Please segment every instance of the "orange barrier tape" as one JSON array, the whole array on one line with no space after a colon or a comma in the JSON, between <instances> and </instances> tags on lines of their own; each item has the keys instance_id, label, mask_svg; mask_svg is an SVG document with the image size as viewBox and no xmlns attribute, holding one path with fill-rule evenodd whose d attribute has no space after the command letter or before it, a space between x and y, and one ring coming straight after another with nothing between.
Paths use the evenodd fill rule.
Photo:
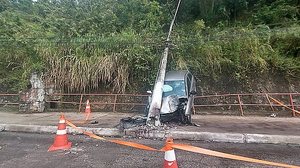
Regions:
<instances>
[{"instance_id":1,"label":"orange barrier tape","mask_svg":"<svg viewBox=\"0 0 300 168\"><path fill-rule=\"evenodd\" d=\"M66 120L66 123L73 128L78 130L82 132L83 132L83 134L90 136L92 138L100 140L107 140L103 138L92 133L93 132L84 131L83 129L79 128L72 123L68 120Z\"/></svg>"},{"instance_id":2,"label":"orange barrier tape","mask_svg":"<svg viewBox=\"0 0 300 168\"><path fill-rule=\"evenodd\" d=\"M118 144L127 146L140 149L145 150L154 151L158 151L158 150L151 147L136 143L132 142L125 141L113 139L114 140L108 140L104 138L94 134L94 133L86 131L82 130L84 129L79 128L73 124L73 123L68 120L66 120L66 123L73 128L78 130L82 132L83 132L83 134L87 135L92 138L100 140L103 140Z\"/></svg>"},{"instance_id":3,"label":"orange barrier tape","mask_svg":"<svg viewBox=\"0 0 300 168\"><path fill-rule=\"evenodd\" d=\"M248 162L257 163L274 166L284 167L289 168L300 168L299 166L290 165L286 164L273 162L262 160L251 158L241 156L230 154L214 151L197 147L192 146L183 144L172 144L173 149L174 148L183 150L192 152L197 153L213 156L218 157L230 159L244 161Z\"/></svg>"},{"instance_id":4,"label":"orange barrier tape","mask_svg":"<svg viewBox=\"0 0 300 168\"><path fill-rule=\"evenodd\" d=\"M130 146L131 147L140 149L145 150L154 151L158 151L157 149L151 148L151 147L140 144L137 143L124 141L114 139L112 140L108 140L108 141L122 145Z\"/></svg>"},{"instance_id":5,"label":"orange barrier tape","mask_svg":"<svg viewBox=\"0 0 300 168\"><path fill-rule=\"evenodd\" d=\"M293 111L298 114L300 114L300 112L287 106L281 102L270 96L267 97L269 97L275 102L280 105Z\"/></svg>"},{"instance_id":6,"label":"orange barrier tape","mask_svg":"<svg viewBox=\"0 0 300 168\"><path fill-rule=\"evenodd\" d=\"M103 140L118 144L135 148L144 150L166 152L164 151L170 150L170 147L187 151L203 154L213 156L230 159L243 161L268 165L275 166L285 167L290 168L300 168L299 166L290 165L286 164L273 162L262 160L246 157L230 154L214 151L202 148L192 146L183 144L172 144L174 143L169 144L167 143L163 148L159 150L151 147L136 143L114 139L110 140L108 140L99 136L98 136L91 132L85 131L83 129L76 127L73 123L66 119L66 123L73 128L74 128L83 132L83 134L87 135L94 139Z\"/></svg>"}]
</instances>

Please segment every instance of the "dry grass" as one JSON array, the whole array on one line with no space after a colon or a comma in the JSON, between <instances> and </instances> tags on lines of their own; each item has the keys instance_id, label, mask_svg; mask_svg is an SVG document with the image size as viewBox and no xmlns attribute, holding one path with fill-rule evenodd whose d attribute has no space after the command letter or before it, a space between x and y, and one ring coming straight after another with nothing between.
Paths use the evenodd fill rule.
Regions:
<instances>
[{"instance_id":1,"label":"dry grass","mask_svg":"<svg viewBox=\"0 0 300 168\"><path fill-rule=\"evenodd\" d=\"M80 91L87 92L85 91L96 89L100 87L104 88L109 86L113 88L114 91L119 92L124 92L126 87L128 83L129 70L128 65L121 59L123 58L121 53L109 53L102 50L98 48L84 48L84 49L80 46L75 48L66 46L55 46L50 44L49 46L44 45L38 48L39 55L40 53L48 63L48 67L47 71L45 75L45 80L49 83L54 82L55 86L68 91ZM87 55L87 51L89 52Z\"/></svg>"}]
</instances>

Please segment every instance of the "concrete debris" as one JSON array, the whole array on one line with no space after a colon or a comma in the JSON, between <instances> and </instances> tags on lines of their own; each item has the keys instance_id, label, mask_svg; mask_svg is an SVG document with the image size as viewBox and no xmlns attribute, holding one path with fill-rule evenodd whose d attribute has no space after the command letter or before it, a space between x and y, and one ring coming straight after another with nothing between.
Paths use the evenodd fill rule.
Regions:
<instances>
[{"instance_id":1,"label":"concrete debris","mask_svg":"<svg viewBox=\"0 0 300 168\"><path fill-rule=\"evenodd\" d=\"M1 132L5 130L5 126L1 125L0 126L0 132Z\"/></svg>"},{"instance_id":2,"label":"concrete debris","mask_svg":"<svg viewBox=\"0 0 300 168\"><path fill-rule=\"evenodd\" d=\"M71 148L67 153L66 151L65 155L69 154L73 154L77 155L79 151L80 152L84 151L84 150L80 148L74 147L75 148Z\"/></svg>"},{"instance_id":3,"label":"concrete debris","mask_svg":"<svg viewBox=\"0 0 300 168\"><path fill-rule=\"evenodd\" d=\"M71 151L68 151L63 154L65 155L72 154ZM77 153L76 152L76 154L77 154Z\"/></svg>"},{"instance_id":4,"label":"concrete debris","mask_svg":"<svg viewBox=\"0 0 300 168\"><path fill-rule=\"evenodd\" d=\"M90 124L98 124L100 122L96 121L91 121Z\"/></svg>"},{"instance_id":5,"label":"concrete debris","mask_svg":"<svg viewBox=\"0 0 300 168\"><path fill-rule=\"evenodd\" d=\"M194 125L192 126L200 127L200 125L195 123L191 123Z\"/></svg>"},{"instance_id":6,"label":"concrete debris","mask_svg":"<svg viewBox=\"0 0 300 168\"><path fill-rule=\"evenodd\" d=\"M162 125L158 126L153 125L149 124L146 124L146 119L148 118L141 116L133 116L135 117L130 117L124 118L120 120L119 129L121 131L125 132L125 135L132 135L132 132L136 138L144 137L145 135L152 134L151 132L168 132L171 130L175 130L179 127L177 126L194 126L199 127L199 125L193 123L191 124L184 124L177 120L173 120L166 122L160 124ZM161 137L165 137L162 135L158 136Z\"/></svg>"},{"instance_id":7,"label":"concrete debris","mask_svg":"<svg viewBox=\"0 0 300 168\"><path fill-rule=\"evenodd\" d=\"M120 120L119 129L122 130L135 127L146 125L146 122L147 118L145 117L139 116L135 116L137 117L130 117L124 118Z\"/></svg>"}]
</instances>

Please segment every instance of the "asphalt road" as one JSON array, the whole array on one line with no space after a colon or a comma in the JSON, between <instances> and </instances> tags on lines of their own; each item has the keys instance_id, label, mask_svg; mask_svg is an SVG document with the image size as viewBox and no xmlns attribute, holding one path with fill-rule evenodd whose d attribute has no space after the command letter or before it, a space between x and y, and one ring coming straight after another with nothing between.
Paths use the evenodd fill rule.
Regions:
<instances>
[{"instance_id":1,"label":"asphalt road","mask_svg":"<svg viewBox=\"0 0 300 168\"><path fill-rule=\"evenodd\" d=\"M94 140L82 135L68 136L73 145L71 151L64 151L46 152L54 140L54 135L46 134L33 134L0 132L0 168L52 168L56 167L63 168L115 168L119 167L130 168L130 167L137 168L158 168L162 167L164 158L164 153L158 152L145 151L98 140ZM183 143L223 152L272 161L285 163L289 164L300 165L299 154L300 156L300 146L275 145L267 144L243 144L221 143L215 143L191 141L176 141L176 143ZM271 167L258 164L244 162L208 156L177 150L176 151L177 162L180 168L213 167ZM141 143L156 148L161 148L165 142L161 140L135 139L127 139L125 140Z\"/></svg>"}]
</instances>

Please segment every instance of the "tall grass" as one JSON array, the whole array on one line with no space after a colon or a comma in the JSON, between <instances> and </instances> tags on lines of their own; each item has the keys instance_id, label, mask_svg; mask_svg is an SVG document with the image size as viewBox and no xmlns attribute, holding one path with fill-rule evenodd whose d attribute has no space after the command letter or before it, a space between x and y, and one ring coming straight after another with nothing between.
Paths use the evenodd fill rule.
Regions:
<instances>
[{"instance_id":1,"label":"tall grass","mask_svg":"<svg viewBox=\"0 0 300 168\"><path fill-rule=\"evenodd\" d=\"M153 57L155 57L155 53L153 54L152 46L145 46L142 40L137 35L128 33L116 36L112 38L95 38L91 39L85 38L73 39L73 41L59 41L55 42L46 40L40 41L38 46L36 48L38 54L43 57L43 58L47 64L46 67L45 79L49 83L54 82L57 87L70 92L79 91L87 92L87 91L103 89L111 89L116 92L124 92L131 84L141 80L138 78L144 78L145 71L150 69L145 67L147 65L152 65ZM129 74L136 74L133 76Z\"/></svg>"}]
</instances>

